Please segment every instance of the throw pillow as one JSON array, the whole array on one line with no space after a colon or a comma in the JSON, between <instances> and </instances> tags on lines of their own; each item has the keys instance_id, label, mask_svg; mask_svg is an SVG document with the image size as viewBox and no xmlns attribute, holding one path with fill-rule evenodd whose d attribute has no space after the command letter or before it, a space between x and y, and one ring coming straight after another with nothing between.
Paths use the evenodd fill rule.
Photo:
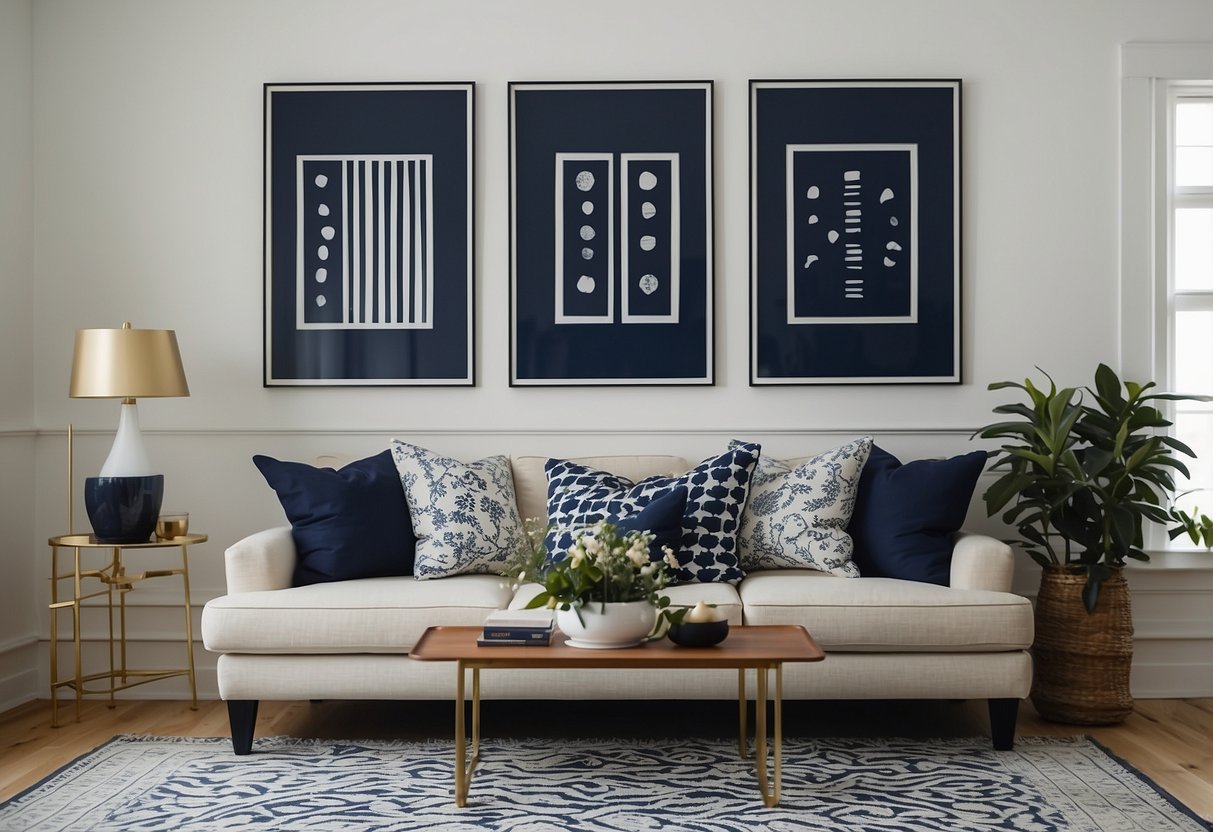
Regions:
<instances>
[{"instance_id":1,"label":"throw pillow","mask_svg":"<svg viewBox=\"0 0 1213 832\"><path fill-rule=\"evenodd\" d=\"M506 456L494 456L470 463L465 463L398 440L393 440L391 451L408 504L416 540L415 578L425 579L470 573L496 573L522 542L523 526L517 510L510 463Z\"/></svg>"},{"instance_id":2,"label":"throw pillow","mask_svg":"<svg viewBox=\"0 0 1213 832\"><path fill-rule=\"evenodd\" d=\"M852 541L846 530L853 512L861 474L872 448L872 437L863 437L840 447L817 455L795 466L764 456L760 458L754 476L748 505L742 515L738 542L743 569L812 569L848 577L859 577L860 571L852 561Z\"/></svg>"},{"instance_id":3,"label":"throw pillow","mask_svg":"<svg viewBox=\"0 0 1213 832\"><path fill-rule=\"evenodd\" d=\"M277 495L291 526L298 555L292 581L295 586L334 581L412 574L415 541L403 490L389 451L354 462L338 470L279 460L263 455L253 456L253 462Z\"/></svg>"},{"instance_id":4,"label":"throw pillow","mask_svg":"<svg viewBox=\"0 0 1213 832\"><path fill-rule=\"evenodd\" d=\"M621 533L644 531L652 533L655 537L649 546L650 559L663 562L665 555L662 547L668 547L677 553L681 544L682 534L682 522L687 496L687 487L680 486L654 499L641 509L623 516L609 515L597 519L604 519L616 525ZM576 536L598 520L587 523L578 523L572 528L554 528L549 537L549 559L560 559L574 544Z\"/></svg>"},{"instance_id":5,"label":"throw pillow","mask_svg":"<svg viewBox=\"0 0 1213 832\"><path fill-rule=\"evenodd\" d=\"M672 582L738 582L744 577L738 556L736 538L740 515L745 505L754 468L760 455L760 445L741 442L722 455L706 460L687 473L676 477L649 477L636 484L615 475L565 460L550 459L545 467L548 474L548 520L557 527L588 524L610 515L623 516L647 505L655 499L681 486L687 487L687 496L682 521L682 538L677 554L679 565Z\"/></svg>"},{"instance_id":6,"label":"throw pillow","mask_svg":"<svg viewBox=\"0 0 1213 832\"><path fill-rule=\"evenodd\" d=\"M963 524L977 480L987 461L987 453L976 451L949 459L913 461L903 464L895 457L874 445L861 477L855 511L848 529L855 543L854 559L863 575L907 579L943 585L949 585L953 537Z\"/></svg>"}]
</instances>

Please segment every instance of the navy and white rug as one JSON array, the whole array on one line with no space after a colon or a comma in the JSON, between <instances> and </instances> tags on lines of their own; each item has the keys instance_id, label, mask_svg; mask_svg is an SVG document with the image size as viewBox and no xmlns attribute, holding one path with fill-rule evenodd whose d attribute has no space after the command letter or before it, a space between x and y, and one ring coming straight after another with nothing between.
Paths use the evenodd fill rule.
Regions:
<instances>
[{"instance_id":1,"label":"navy and white rug","mask_svg":"<svg viewBox=\"0 0 1213 832\"><path fill-rule=\"evenodd\" d=\"M913 832L983 830L1026 832L1165 832L1213 829L1132 769L1087 738L1023 738L1014 752L994 752L985 738L954 740L791 739L784 742L783 797L780 806L765 809L758 794L753 764L738 757L735 745L723 740L626 741L518 740L485 743L465 809L453 803L453 752L451 742L342 742L273 738L257 740L252 756L234 757L227 739L192 739L121 736L90 752L0 807L0 830L25 832L206 831L234 830L400 832L407 830L554 832L569 830L704 830L710 832L765 830L848 830Z\"/></svg>"}]
</instances>

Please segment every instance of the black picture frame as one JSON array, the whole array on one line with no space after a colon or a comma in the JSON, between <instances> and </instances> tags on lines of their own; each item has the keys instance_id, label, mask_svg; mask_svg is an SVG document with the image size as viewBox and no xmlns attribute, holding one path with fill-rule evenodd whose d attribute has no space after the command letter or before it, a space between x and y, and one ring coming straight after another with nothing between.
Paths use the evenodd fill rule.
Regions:
<instances>
[{"instance_id":1,"label":"black picture frame","mask_svg":"<svg viewBox=\"0 0 1213 832\"><path fill-rule=\"evenodd\" d=\"M925 80L750 80L750 211L751 233L750 385L961 383L961 80Z\"/></svg>"},{"instance_id":2,"label":"black picture frame","mask_svg":"<svg viewBox=\"0 0 1213 832\"><path fill-rule=\"evenodd\" d=\"M268 83L264 85L264 337L263 385L267 386L327 386L474 385L474 82L376 82L372 83Z\"/></svg>"},{"instance_id":3,"label":"black picture frame","mask_svg":"<svg viewBox=\"0 0 1213 832\"><path fill-rule=\"evenodd\" d=\"M639 82L513 82L509 83L510 386L621 385L714 385L713 83L709 81L643 81Z\"/></svg>"}]
</instances>

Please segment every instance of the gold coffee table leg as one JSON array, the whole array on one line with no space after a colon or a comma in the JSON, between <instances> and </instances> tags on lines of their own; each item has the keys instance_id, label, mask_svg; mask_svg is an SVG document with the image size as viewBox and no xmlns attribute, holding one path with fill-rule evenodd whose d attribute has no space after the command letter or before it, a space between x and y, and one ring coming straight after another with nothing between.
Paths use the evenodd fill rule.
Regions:
<instances>
[{"instance_id":1,"label":"gold coffee table leg","mask_svg":"<svg viewBox=\"0 0 1213 832\"><path fill-rule=\"evenodd\" d=\"M756 719L756 750L755 761L760 793L766 806L773 807L779 803L781 796L782 673L782 664L776 664L771 667L757 668ZM774 761L773 779L768 777L767 742L767 717L768 679L771 668L775 670L774 726L772 742Z\"/></svg>"},{"instance_id":2,"label":"gold coffee table leg","mask_svg":"<svg viewBox=\"0 0 1213 832\"><path fill-rule=\"evenodd\" d=\"M480 724L479 713L479 667L472 667L472 752L471 759L467 760L467 735L465 717L465 667L463 661L458 661L457 669L455 729L456 733L455 744L455 802L458 807L465 806L471 778L478 761L479 753Z\"/></svg>"},{"instance_id":3,"label":"gold coffee table leg","mask_svg":"<svg viewBox=\"0 0 1213 832\"><path fill-rule=\"evenodd\" d=\"M742 758L747 757L747 710L748 702L746 694L746 672L744 668L738 670L738 692L739 714L739 753Z\"/></svg>"}]
</instances>

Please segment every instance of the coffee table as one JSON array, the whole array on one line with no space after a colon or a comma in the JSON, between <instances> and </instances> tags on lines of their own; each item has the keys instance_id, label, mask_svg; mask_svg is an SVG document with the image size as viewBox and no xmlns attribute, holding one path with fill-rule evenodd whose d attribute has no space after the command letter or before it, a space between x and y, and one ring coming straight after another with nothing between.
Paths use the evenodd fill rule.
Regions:
<instances>
[{"instance_id":1,"label":"coffee table","mask_svg":"<svg viewBox=\"0 0 1213 832\"><path fill-rule=\"evenodd\" d=\"M748 757L746 671L755 671L755 759L759 789L765 806L777 806L781 796L782 666L786 662L812 662L824 660L825 654L804 627L796 625L731 626L727 640L716 646L703 648L677 646L665 639L627 648L592 650L566 646L564 634L555 633L550 646L477 646L482 627L428 627L410 653L411 658L424 661L454 661L457 665L455 715L455 805L465 806L472 775L479 760L480 724L480 671L497 668L545 669L730 669L738 671L739 751L742 757ZM768 773L767 713L770 673L774 673L774 710L772 732L773 774ZM471 670L471 755L469 760L465 717L465 681Z\"/></svg>"}]
</instances>

